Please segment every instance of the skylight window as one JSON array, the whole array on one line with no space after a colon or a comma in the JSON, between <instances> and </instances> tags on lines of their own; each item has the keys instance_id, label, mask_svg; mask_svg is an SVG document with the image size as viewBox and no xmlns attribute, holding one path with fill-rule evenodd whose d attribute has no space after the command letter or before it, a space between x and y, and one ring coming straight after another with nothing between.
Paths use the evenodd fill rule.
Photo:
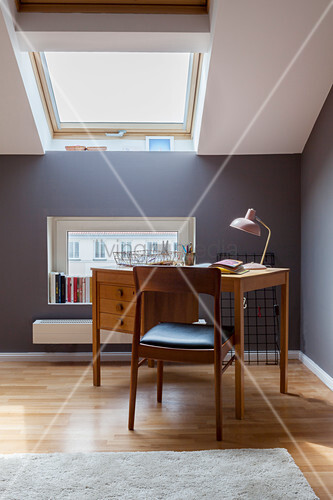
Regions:
<instances>
[{"instance_id":1,"label":"skylight window","mask_svg":"<svg viewBox=\"0 0 333 500\"><path fill-rule=\"evenodd\" d=\"M76 131L81 136L86 133L118 131L126 128L127 134L142 135L158 132L190 137L191 131L199 68L199 55L186 53L97 53L87 52L65 53L50 52L38 54L34 53L32 57L45 105L55 137L70 133L72 138Z\"/></svg>"}]
</instances>

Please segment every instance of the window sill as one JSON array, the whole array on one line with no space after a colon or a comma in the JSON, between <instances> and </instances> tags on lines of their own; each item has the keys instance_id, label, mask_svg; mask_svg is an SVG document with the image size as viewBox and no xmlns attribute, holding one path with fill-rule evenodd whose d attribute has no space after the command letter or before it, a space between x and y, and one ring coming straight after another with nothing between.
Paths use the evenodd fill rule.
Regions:
<instances>
[{"instance_id":1,"label":"window sill","mask_svg":"<svg viewBox=\"0 0 333 500\"><path fill-rule=\"evenodd\" d=\"M125 139L115 139L111 140L99 139L85 139L83 138L75 140L71 139L57 139L51 138L46 147L46 151L65 151L65 146L73 146L79 143L87 147L90 146L96 146L96 140L99 146L107 146L107 152L81 151L67 151L68 154L82 154L84 153L94 155L104 155L110 152L114 151L142 153L159 153L190 152L196 152L193 141L192 139L175 140L175 147L174 151L162 152L154 152L146 150L146 144L145 140Z\"/></svg>"},{"instance_id":2,"label":"window sill","mask_svg":"<svg viewBox=\"0 0 333 500\"><path fill-rule=\"evenodd\" d=\"M92 305L92 302L86 302L82 303L80 302L76 302L56 303L52 303L48 302L48 305L53 306L68 306L87 305Z\"/></svg>"}]
</instances>

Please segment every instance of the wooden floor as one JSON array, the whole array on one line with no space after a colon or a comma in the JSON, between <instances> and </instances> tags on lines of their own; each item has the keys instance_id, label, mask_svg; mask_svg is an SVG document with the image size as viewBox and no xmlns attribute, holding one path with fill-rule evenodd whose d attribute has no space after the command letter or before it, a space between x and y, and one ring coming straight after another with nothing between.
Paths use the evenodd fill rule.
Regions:
<instances>
[{"instance_id":1,"label":"wooden floor","mask_svg":"<svg viewBox=\"0 0 333 500\"><path fill-rule=\"evenodd\" d=\"M102 386L98 388L92 386L92 369L85 364L45 363L11 363L1 362L0 367L0 453L32 452L36 453L88 451L190 450L225 448L262 448L283 447L289 451L320 499L333 498L333 393L299 362L290 362L289 395L279 394L279 370L277 366L250 366L246 375L245 420L239 421L234 418L234 368L229 368L223 377L224 423L224 439L222 443L215 442L215 421L212 366L170 365L165 367L163 404L156 403L156 370L143 365L139 371L139 384L135 428L134 433L127 430L129 384L129 364L102 364Z\"/></svg>"}]
</instances>

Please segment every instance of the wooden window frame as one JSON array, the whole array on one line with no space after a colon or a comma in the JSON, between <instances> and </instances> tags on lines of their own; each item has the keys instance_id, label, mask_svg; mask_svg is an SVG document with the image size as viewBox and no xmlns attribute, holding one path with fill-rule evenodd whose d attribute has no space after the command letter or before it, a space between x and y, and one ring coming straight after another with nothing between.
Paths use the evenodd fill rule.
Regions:
<instances>
[{"instance_id":1,"label":"wooden window frame","mask_svg":"<svg viewBox=\"0 0 333 500\"><path fill-rule=\"evenodd\" d=\"M30 58L50 131L53 139L119 139L119 137L107 137L105 133L116 133L120 130L126 130L125 139L144 139L148 136L158 136L163 135L174 136L175 139L191 139L194 120L202 66L202 54L196 53L193 54L190 80L188 89L185 122L177 124L161 123L116 123L112 122L108 123L60 123L56 113L56 106L53 95L50 92L50 83L48 75L45 72L41 53L31 52Z\"/></svg>"},{"instance_id":2,"label":"wooden window frame","mask_svg":"<svg viewBox=\"0 0 333 500\"><path fill-rule=\"evenodd\" d=\"M199 15L206 15L209 11L209 6L210 0L120 0L88 0L78 1L48 0L16 0L16 7L18 12L37 12L60 13L125 13L148 14L176 14Z\"/></svg>"}]
</instances>

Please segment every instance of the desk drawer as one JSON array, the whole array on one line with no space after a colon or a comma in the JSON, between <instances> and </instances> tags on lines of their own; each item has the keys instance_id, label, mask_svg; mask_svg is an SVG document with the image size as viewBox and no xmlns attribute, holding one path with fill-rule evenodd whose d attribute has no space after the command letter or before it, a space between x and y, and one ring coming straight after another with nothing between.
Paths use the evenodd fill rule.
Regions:
<instances>
[{"instance_id":1,"label":"desk drawer","mask_svg":"<svg viewBox=\"0 0 333 500\"><path fill-rule=\"evenodd\" d=\"M118 316L122 315L131 316L135 316L135 308L136 302L134 301L133 303L124 301L121 299L116 300L106 299L100 299L100 313L114 314Z\"/></svg>"},{"instance_id":2,"label":"desk drawer","mask_svg":"<svg viewBox=\"0 0 333 500\"><path fill-rule=\"evenodd\" d=\"M134 333L134 317L130 316L124 316L113 314L104 313L100 313L100 323L99 328L121 332Z\"/></svg>"},{"instance_id":3,"label":"desk drawer","mask_svg":"<svg viewBox=\"0 0 333 500\"><path fill-rule=\"evenodd\" d=\"M117 300L121 299L121 301L131 301L135 295L135 291L134 287L130 287L119 285L120 286L115 285L111 285L101 284L100 287L100 299L106 299Z\"/></svg>"}]
</instances>

